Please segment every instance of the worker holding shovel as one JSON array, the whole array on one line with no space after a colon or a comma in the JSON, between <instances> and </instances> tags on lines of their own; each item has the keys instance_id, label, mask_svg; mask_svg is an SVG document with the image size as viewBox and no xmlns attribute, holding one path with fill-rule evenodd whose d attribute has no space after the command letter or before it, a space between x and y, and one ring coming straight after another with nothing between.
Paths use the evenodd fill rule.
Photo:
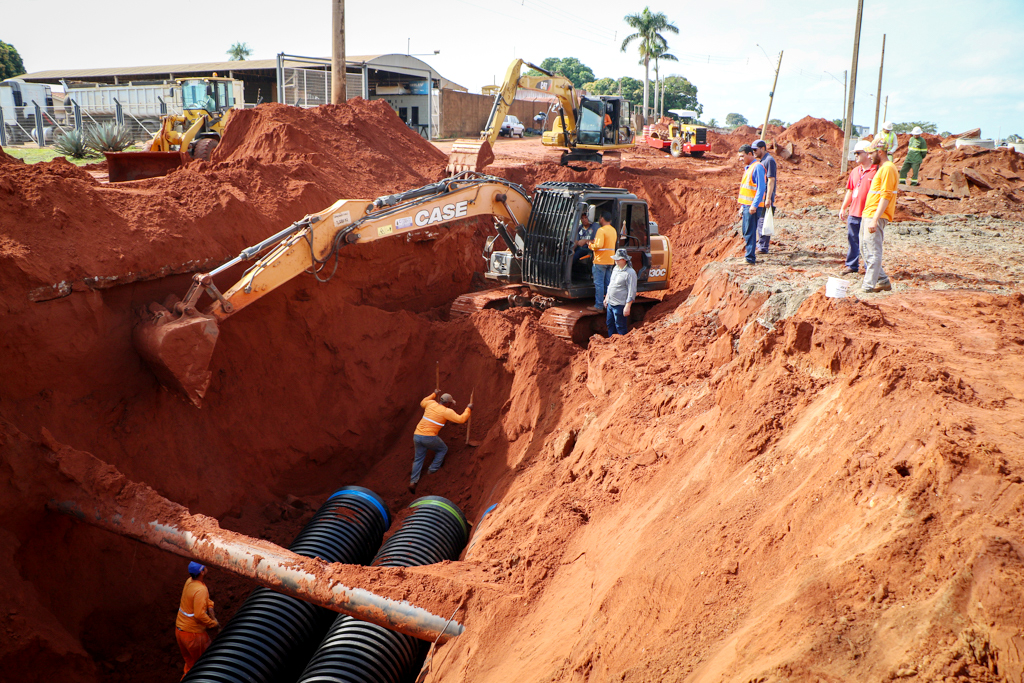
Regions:
<instances>
[{"instance_id":1,"label":"worker holding shovel","mask_svg":"<svg viewBox=\"0 0 1024 683\"><path fill-rule=\"evenodd\" d=\"M424 413L417 426L413 436L415 452L408 489L414 493L422 472L422 467L428 451L432 451L436 454L427 471L434 474L443 464L448 447L438 435L442 427L449 421L460 424L465 423L470 417L473 404L472 400L461 415L451 409L456 403L450 394L440 394L440 389L436 389L433 393L422 400L420 404L424 409Z\"/></svg>"}]
</instances>

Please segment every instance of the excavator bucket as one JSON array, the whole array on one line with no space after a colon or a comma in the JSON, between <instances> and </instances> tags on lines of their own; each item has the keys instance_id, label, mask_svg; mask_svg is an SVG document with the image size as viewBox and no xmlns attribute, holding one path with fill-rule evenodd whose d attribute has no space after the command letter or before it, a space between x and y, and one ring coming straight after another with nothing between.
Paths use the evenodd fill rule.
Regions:
<instances>
[{"instance_id":1,"label":"excavator bucket","mask_svg":"<svg viewBox=\"0 0 1024 683\"><path fill-rule=\"evenodd\" d=\"M446 171L451 175L464 171L471 171L480 172L496 159L488 139L458 139L453 142Z\"/></svg>"},{"instance_id":2,"label":"excavator bucket","mask_svg":"<svg viewBox=\"0 0 1024 683\"><path fill-rule=\"evenodd\" d=\"M218 323L216 317L196 312L191 314L179 315L158 304L151 304L144 319L134 328L133 341L137 351L163 385L186 396L195 406L200 407L211 380L209 365L219 333Z\"/></svg>"},{"instance_id":3,"label":"excavator bucket","mask_svg":"<svg viewBox=\"0 0 1024 683\"><path fill-rule=\"evenodd\" d=\"M182 166L191 159L188 155L179 151L165 152L149 152L104 152L107 161L109 182L113 183L148 178L164 176L174 169Z\"/></svg>"}]
</instances>

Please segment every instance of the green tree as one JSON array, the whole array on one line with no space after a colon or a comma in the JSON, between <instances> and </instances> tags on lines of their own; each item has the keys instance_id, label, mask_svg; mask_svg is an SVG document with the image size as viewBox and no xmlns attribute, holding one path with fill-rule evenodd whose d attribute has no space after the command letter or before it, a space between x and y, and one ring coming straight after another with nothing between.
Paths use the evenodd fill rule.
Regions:
<instances>
[{"instance_id":1,"label":"green tree","mask_svg":"<svg viewBox=\"0 0 1024 683\"><path fill-rule=\"evenodd\" d=\"M786 127L786 125L783 121L779 119L774 118L769 120L769 125L772 125L782 127Z\"/></svg>"},{"instance_id":2,"label":"green tree","mask_svg":"<svg viewBox=\"0 0 1024 683\"><path fill-rule=\"evenodd\" d=\"M550 57L543 60L540 65L545 70L555 74L563 76L571 81L576 89L583 88L586 83L594 81L596 77L592 69L581 62L576 57L558 58ZM539 76L541 73L531 68L527 75Z\"/></svg>"},{"instance_id":3,"label":"green tree","mask_svg":"<svg viewBox=\"0 0 1024 683\"><path fill-rule=\"evenodd\" d=\"M707 125L708 128L717 128L719 124L715 118L712 118L708 120Z\"/></svg>"},{"instance_id":4,"label":"green tree","mask_svg":"<svg viewBox=\"0 0 1024 683\"><path fill-rule=\"evenodd\" d=\"M6 79L21 75L26 73L20 54L12 45L0 40L0 80Z\"/></svg>"},{"instance_id":5,"label":"green tree","mask_svg":"<svg viewBox=\"0 0 1024 683\"><path fill-rule=\"evenodd\" d=\"M658 44L655 48L652 54L655 65L655 109L659 118L664 116L664 85L660 78L659 60L678 62L678 59L673 55L667 52L667 45L662 45Z\"/></svg>"},{"instance_id":6,"label":"green tree","mask_svg":"<svg viewBox=\"0 0 1024 683\"><path fill-rule=\"evenodd\" d=\"M586 90L588 94L597 95L611 95L617 93L618 82L614 79L607 77L592 81L582 84L582 89Z\"/></svg>"},{"instance_id":7,"label":"green tree","mask_svg":"<svg viewBox=\"0 0 1024 683\"><path fill-rule=\"evenodd\" d=\"M901 123L893 123L893 132L898 133L910 133L914 127L920 126L924 133L935 134L937 133L937 128L936 124L929 122L905 122Z\"/></svg>"},{"instance_id":8,"label":"green tree","mask_svg":"<svg viewBox=\"0 0 1024 683\"><path fill-rule=\"evenodd\" d=\"M227 52L231 61L243 61L249 58L252 54L252 50L245 42L236 42L231 46Z\"/></svg>"},{"instance_id":9,"label":"green tree","mask_svg":"<svg viewBox=\"0 0 1024 683\"><path fill-rule=\"evenodd\" d=\"M664 110L679 109L695 110L699 115L703 113L703 105L698 102L697 95L697 87L690 82L685 77L674 75L665 77L663 86L664 100Z\"/></svg>"},{"instance_id":10,"label":"green tree","mask_svg":"<svg viewBox=\"0 0 1024 683\"><path fill-rule=\"evenodd\" d=\"M629 77L623 77L617 80L609 78L604 78L584 84L583 88L591 95L620 95L636 107L641 106L643 95L643 83L637 79Z\"/></svg>"},{"instance_id":11,"label":"green tree","mask_svg":"<svg viewBox=\"0 0 1024 683\"><path fill-rule=\"evenodd\" d=\"M748 124L748 121L745 117L738 113L730 113L726 115L725 123L726 127L733 128Z\"/></svg>"},{"instance_id":12,"label":"green tree","mask_svg":"<svg viewBox=\"0 0 1024 683\"><path fill-rule=\"evenodd\" d=\"M662 13L652 13L648 6L641 13L625 15L624 20L635 32L626 37L621 46L621 51L625 52L630 44L636 40L641 60L645 67L643 105L643 114L645 121L649 111L649 68L650 62L659 45L663 48L667 47L667 42L660 32L680 33L678 27L668 21L667 17Z\"/></svg>"}]
</instances>

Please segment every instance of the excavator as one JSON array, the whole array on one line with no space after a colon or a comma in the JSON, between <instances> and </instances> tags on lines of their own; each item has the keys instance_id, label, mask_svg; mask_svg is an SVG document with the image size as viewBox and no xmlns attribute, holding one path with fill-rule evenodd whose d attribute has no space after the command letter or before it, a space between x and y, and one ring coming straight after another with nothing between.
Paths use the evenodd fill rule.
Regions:
<instances>
[{"instance_id":1,"label":"excavator","mask_svg":"<svg viewBox=\"0 0 1024 683\"><path fill-rule=\"evenodd\" d=\"M221 322L305 271L325 283L337 270L340 250L349 246L396 237L419 240L436 238L441 227L476 217L492 216L496 233L486 240L483 256L488 265L484 276L498 287L459 296L450 308L454 318L482 310L524 306L541 309L540 324L558 336L582 344L603 327L604 315L587 308L595 293L588 260L581 262L576 243L583 214L593 221L607 210L619 234L618 247L625 248L638 275L638 292L667 289L671 274L671 245L650 218L647 202L626 190L582 183L548 182L539 185L532 196L523 187L504 179L466 171L432 184L372 200L341 199L319 213L308 215L208 273L197 273L183 301L171 296L164 304L150 303L133 332L133 345L162 383L200 407L212 377L209 368ZM244 262L253 262L236 283L222 293L214 279ZM631 310L638 321L656 299L638 296ZM201 312L199 302L205 292L210 304Z\"/></svg>"},{"instance_id":2,"label":"excavator","mask_svg":"<svg viewBox=\"0 0 1024 683\"><path fill-rule=\"evenodd\" d=\"M479 172L494 159L492 147L500 133L502 123L519 89L540 91L554 96L558 102L558 109L551 131L545 131L542 136L542 145L566 148L559 159L562 165L577 161L602 162L602 152L629 148L633 146L634 132L631 127L630 103L620 96L579 96L570 80L517 58L510 65L501 89L497 92L485 127L478 140L458 139L453 144L449 158L448 172L452 174L467 170ZM519 75L524 65L538 71L541 75Z\"/></svg>"},{"instance_id":3,"label":"excavator","mask_svg":"<svg viewBox=\"0 0 1024 683\"><path fill-rule=\"evenodd\" d=\"M179 79L175 81L181 90L183 114L162 116L161 127L152 141L149 151L105 153L108 164L109 180L115 182L162 176L192 159L209 160L213 150L219 143L235 103L233 87L236 79L219 77L215 74L211 77Z\"/></svg>"}]
</instances>

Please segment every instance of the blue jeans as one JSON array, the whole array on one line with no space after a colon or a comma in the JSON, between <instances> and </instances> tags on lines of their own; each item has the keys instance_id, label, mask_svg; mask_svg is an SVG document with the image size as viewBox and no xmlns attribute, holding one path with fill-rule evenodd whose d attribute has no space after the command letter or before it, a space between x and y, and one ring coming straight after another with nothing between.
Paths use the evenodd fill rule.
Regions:
<instances>
[{"instance_id":1,"label":"blue jeans","mask_svg":"<svg viewBox=\"0 0 1024 683\"><path fill-rule=\"evenodd\" d=\"M748 263L756 263L756 254L755 254L757 234L757 214L751 214L747 205L741 205L742 217L742 235L745 241L745 258Z\"/></svg>"},{"instance_id":2,"label":"blue jeans","mask_svg":"<svg viewBox=\"0 0 1024 683\"><path fill-rule=\"evenodd\" d=\"M610 280L611 275L614 265L604 265L594 264L592 267L592 272L595 288L595 306L600 308L604 307L604 300Z\"/></svg>"},{"instance_id":3,"label":"blue jeans","mask_svg":"<svg viewBox=\"0 0 1024 683\"><path fill-rule=\"evenodd\" d=\"M848 216L847 222L849 249L846 259L846 267L851 270L855 271L859 269L860 250L860 235L861 217Z\"/></svg>"},{"instance_id":4,"label":"blue jeans","mask_svg":"<svg viewBox=\"0 0 1024 683\"><path fill-rule=\"evenodd\" d=\"M608 331L608 338L616 334L625 335L629 330L629 320L624 313L624 305L608 305L606 311L606 323Z\"/></svg>"},{"instance_id":5,"label":"blue jeans","mask_svg":"<svg viewBox=\"0 0 1024 683\"><path fill-rule=\"evenodd\" d=\"M420 478L427 451L433 451L435 455L428 471L433 474L442 466L448 448L442 439L437 436L414 435L414 442L415 452L410 483L417 483Z\"/></svg>"},{"instance_id":6,"label":"blue jeans","mask_svg":"<svg viewBox=\"0 0 1024 683\"><path fill-rule=\"evenodd\" d=\"M768 252L770 241L770 236L761 234L762 232L766 211L766 207L761 207L757 209L756 219L757 221L757 227L756 231L757 237L757 248L763 251Z\"/></svg>"}]
</instances>

